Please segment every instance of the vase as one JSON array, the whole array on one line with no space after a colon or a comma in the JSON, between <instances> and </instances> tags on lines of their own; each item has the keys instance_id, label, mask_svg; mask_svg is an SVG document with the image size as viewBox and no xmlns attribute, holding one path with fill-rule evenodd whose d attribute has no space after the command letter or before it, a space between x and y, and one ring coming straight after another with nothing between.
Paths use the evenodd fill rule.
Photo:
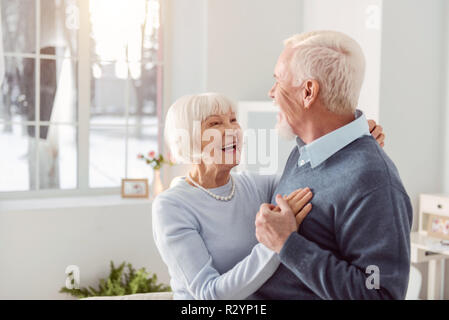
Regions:
<instances>
[{"instance_id":1,"label":"vase","mask_svg":"<svg viewBox=\"0 0 449 320\"><path fill-rule=\"evenodd\" d=\"M154 170L154 172L152 186L152 197L153 199L164 190L160 174L160 170Z\"/></svg>"}]
</instances>

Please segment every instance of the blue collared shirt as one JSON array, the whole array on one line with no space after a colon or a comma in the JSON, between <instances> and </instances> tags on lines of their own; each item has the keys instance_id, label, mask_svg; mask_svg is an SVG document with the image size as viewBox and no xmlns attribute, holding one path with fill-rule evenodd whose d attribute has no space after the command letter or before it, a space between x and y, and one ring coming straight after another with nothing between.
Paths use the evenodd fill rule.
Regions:
<instances>
[{"instance_id":1,"label":"blue collared shirt","mask_svg":"<svg viewBox=\"0 0 449 320\"><path fill-rule=\"evenodd\" d=\"M362 111L356 109L355 116L356 119L346 125L335 130L319 138L308 144L305 144L298 136L296 140L299 150L298 166L302 166L309 162L313 168L319 165L327 159L350 143L364 135L370 135L369 128L366 118Z\"/></svg>"}]
</instances>

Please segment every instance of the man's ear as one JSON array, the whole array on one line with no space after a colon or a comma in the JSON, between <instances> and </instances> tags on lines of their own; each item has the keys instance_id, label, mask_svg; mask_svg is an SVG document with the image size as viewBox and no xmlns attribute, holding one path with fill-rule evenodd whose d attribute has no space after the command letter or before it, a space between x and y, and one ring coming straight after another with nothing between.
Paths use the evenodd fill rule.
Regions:
<instances>
[{"instance_id":1,"label":"man's ear","mask_svg":"<svg viewBox=\"0 0 449 320\"><path fill-rule=\"evenodd\" d=\"M309 109L313 104L317 98L320 87L318 81L314 80L306 80L303 89L303 95L304 107L305 109Z\"/></svg>"}]
</instances>

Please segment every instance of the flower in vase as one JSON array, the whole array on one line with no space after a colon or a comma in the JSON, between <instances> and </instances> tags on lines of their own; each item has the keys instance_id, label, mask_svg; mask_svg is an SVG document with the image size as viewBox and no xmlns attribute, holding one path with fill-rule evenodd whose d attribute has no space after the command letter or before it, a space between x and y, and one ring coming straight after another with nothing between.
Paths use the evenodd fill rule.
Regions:
<instances>
[{"instance_id":1,"label":"flower in vase","mask_svg":"<svg viewBox=\"0 0 449 320\"><path fill-rule=\"evenodd\" d=\"M156 155L156 151L151 151L147 153L147 157L140 153L138 155L138 159L140 159L144 160L147 164L151 166L153 170L160 170L163 164L173 165L174 164L170 161L166 160L162 154Z\"/></svg>"}]
</instances>

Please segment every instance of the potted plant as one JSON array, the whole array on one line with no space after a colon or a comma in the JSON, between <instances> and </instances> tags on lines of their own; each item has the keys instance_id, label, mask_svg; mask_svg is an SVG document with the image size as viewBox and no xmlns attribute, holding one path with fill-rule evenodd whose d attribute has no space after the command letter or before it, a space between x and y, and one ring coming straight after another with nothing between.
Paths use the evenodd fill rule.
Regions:
<instances>
[{"instance_id":1,"label":"potted plant","mask_svg":"<svg viewBox=\"0 0 449 320\"><path fill-rule=\"evenodd\" d=\"M90 286L88 288L70 289L66 287L61 288L59 292L69 294L79 299L91 297L110 296L122 296L140 293L161 292L166 292L171 291L170 286L157 283L157 278L156 273L152 275L143 268L135 270L130 263L126 264L125 261L116 268L114 264L112 260L110 263L110 272L108 278L99 280L98 290Z\"/></svg>"}]
</instances>

